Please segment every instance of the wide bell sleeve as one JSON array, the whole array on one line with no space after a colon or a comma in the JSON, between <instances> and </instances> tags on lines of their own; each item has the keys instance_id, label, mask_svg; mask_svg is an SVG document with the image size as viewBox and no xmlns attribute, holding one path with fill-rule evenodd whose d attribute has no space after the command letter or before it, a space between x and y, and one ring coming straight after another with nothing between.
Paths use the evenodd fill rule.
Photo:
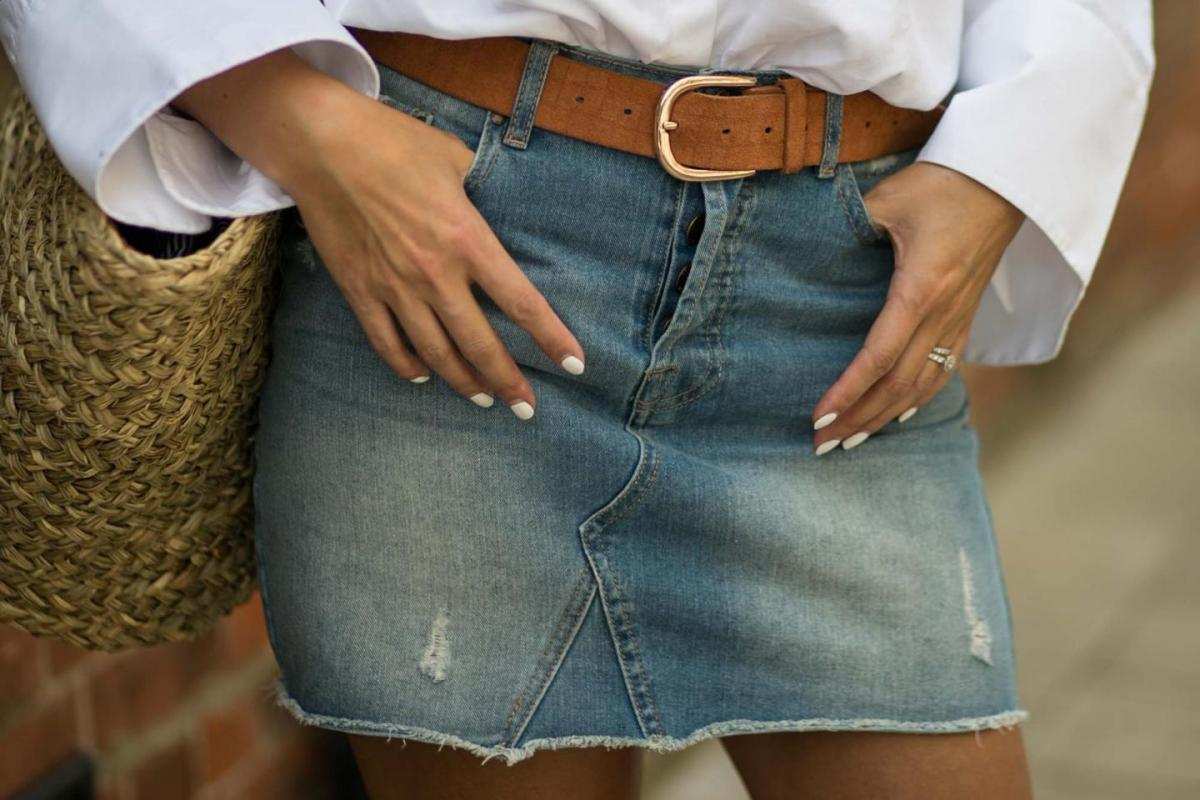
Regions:
<instances>
[{"instance_id":1,"label":"wide bell sleeve","mask_svg":"<svg viewBox=\"0 0 1200 800\"><path fill-rule=\"evenodd\" d=\"M1060 353L1069 323L1089 283L1109 227L1143 121L1154 66L1151 8L1148 0L971 0L966 4L958 81L947 111L917 158L961 171L1004 197L1028 216L1002 258L974 320L964 360L986 364L1041 363Z\"/></svg>"},{"instance_id":2,"label":"wide bell sleeve","mask_svg":"<svg viewBox=\"0 0 1200 800\"><path fill-rule=\"evenodd\" d=\"M372 59L318 0L87 0L3 0L0 4L0 40L51 144L66 168L107 215L121 222L182 233L197 233L209 229L212 216L240 216L275 210L293 203L278 185L237 156L201 125L172 112L167 105L183 90L206 78L270 52L289 47L308 63L369 96L378 97L379 75Z\"/></svg>"}]
</instances>

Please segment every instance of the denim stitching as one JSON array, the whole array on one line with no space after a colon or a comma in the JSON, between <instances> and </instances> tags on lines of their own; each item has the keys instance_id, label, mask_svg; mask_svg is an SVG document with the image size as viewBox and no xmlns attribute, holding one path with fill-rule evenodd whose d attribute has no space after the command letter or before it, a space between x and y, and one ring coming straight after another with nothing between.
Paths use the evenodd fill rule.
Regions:
<instances>
[{"instance_id":1,"label":"denim stitching","mask_svg":"<svg viewBox=\"0 0 1200 800\"><path fill-rule=\"evenodd\" d=\"M489 175L499 150L494 145L495 137L492 133L494 122L491 114L486 114L483 127L479 134L472 162L463 178L464 191L470 192L479 188ZM438 124L438 116L423 108L402 102L387 94L380 94L379 100L394 109L420 120L425 123L444 131Z\"/></svg>"},{"instance_id":2,"label":"denim stitching","mask_svg":"<svg viewBox=\"0 0 1200 800\"><path fill-rule=\"evenodd\" d=\"M678 341L683 332L689 325L704 294L713 271L720 262L721 255L719 251L713 258L713 266L701 273L699 281L690 296L691 306L681 311L682 295L664 335L655 345L668 350ZM709 356L705 374L699 384L694 384L682 392L660 398L639 399L635 400L635 408L639 411L649 414L659 411L671 411L684 406L700 395L700 390L707 390L711 382L710 378L714 370L711 357ZM670 367L679 370L677 365L665 365L655 369L665 371ZM723 247L725 240L725 231L722 231L719 241ZM711 345L711 341L706 328L705 335L705 343ZM681 220L682 204L676 214ZM667 280L666 270L664 269L663 282ZM728 219L725 226L727 230L730 224ZM669 330L675 325L673 335ZM655 308L659 304L656 297Z\"/></svg>"},{"instance_id":3,"label":"denim stitching","mask_svg":"<svg viewBox=\"0 0 1200 800\"><path fill-rule=\"evenodd\" d=\"M610 577L613 589L614 610L619 619L619 630L630 654L630 659L637 686L636 691L642 709L652 717L654 731L661 732L665 730L660 712L654 699L651 679L642 654L635 618L634 605L617 571L610 568Z\"/></svg>"},{"instance_id":4,"label":"denim stitching","mask_svg":"<svg viewBox=\"0 0 1200 800\"><path fill-rule=\"evenodd\" d=\"M645 449L645 454L641 457L633 475L628 482L616 496L590 519L585 521L581 527L591 527L597 534L629 516L641 500L645 492L656 480L661 459L656 449L639 434L631 431ZM639 480L649 469L648 478L639 483Z\"/></svg>"},{"instance_id":5,"label":"denim stitching","mask_svg":"<svg viewBox=\"0 0 1200 800\"><path fill-rule=\"evenodd\" d=\"M513 747L534 716L546 691L564 660L582 624L596 590L590 569L585 565L576 581L569 600L560 617L558 624L538 658L536 666L527 683L515 700L505 723L506 739ZM529 706L520 725L514 728L526 704L526 697L532 694L537 698Z\"/></svg>"},{"instance_id":6,"label":"denim stitching","mask_svg":"<svg viewBox=\"0 0 1200 800\"><path fill-rule=\"evenodd\" d=\"M740 273L741 266L736 257L741 245L742 234L747 226L757 197L750 182L743 181L733 202L733 217L721 234L723 251L714 258L714 268L718 262L729 266L721 274L722 285L717 307L707 321L704 333L706 346L718 353L710 362L709 369L702 381L679 393L664 398L637 401L638 410L648 412L663 412L675 410L693 403L719 385L725 374L725 366L727 362L725 345L720 333L733 293L733 278ZM702 296L714 269L706 270L702 282L697 289L696 296Z\"/></svg>"},{"instance_id":7,"label":"denim stitching","mask_svg":"<svg viewBox=\"0 0 1200 800\"><path fill-rule=\"evenodd\" d=\"M522 76L520 80L510 118L502 140L505 145L522 150L526 148L534 127L534 120L547 79L551 61L558 48L557 43L539 39L532 42L527 54Z\"/></svg>"},{"instance_id":8,"label":"denim stitching","mask_svg":"<svg viewBox=\"0 0 1200 800\"><path fill-rule=\"evenodd\" d=\"M598 594L630 702L643 733L648 734L647 714L655 730L662 729L661 716L653 697L649 674L641 660L641 652L637 642L636 626L628 609L621 606L628 603L607 557L613 529L616 523L630 516L657 480L661 459L656 449L641 435L632 431L628 422L626 427L638 440L640 447L639 459L633 475L612 500L580 525L579 531L584 550L596 579ZM633 662L637 673L632 675L628 662ZM613 616L620 613L619 630ZM614 591L606 593L606 585ZM605 573L611 578L607 585ZM634 680L640 680L635 689Z\"/></svg>"},{"instance_id":9,"label":"denim stitching","mask_svg":"<svg viewBox=\"0 0 1200 800\"><path fill-rule=\"evenodd\" d=\"M611 591L607 599L603 590L603 580L597 571L599 594L615 649L620 657L618 659L630 698L643 733L649 735L647 728L657 731L664 730L660 712L654 699L651 679L642 656L632 604L616 571L612 567L607 554L612 542L612 529L619 522L630 517L655 483L660 472L661 458L657 450L641 434L634 433L648 455L650 464L649 473L643 482L634 487L640 476L636 470L627 487L633 489L630 493L618 496L613 502L629 498L618 507L611 503L599 514L609 513L604 517L597 517L598 528L593 528L593 539L595 554L602 562L610 579ZM654 725L648 726L645 718L647 714Z\"/></svg>"},{"instance_id":10,"label":"denim stitching","mask_svg":"<svg viewBox=\"0 0 1200 800\"><path fill-rule=\"evenodd\" d=\"M889 240L889 236L883 229L876 226L870 218L865 206L855 172L848 163L841 163L835 171L834 182L838 198L855 236L865 244L876 245Z\"/></svg>"},{"instance_id":11,"label":"denim stitching","mask_svg":"<svg viewBox=\"0 0 1200 800\"><path fill-rule=\"evenodd\" d=\"M379 100L390 107L401 112L418 119L427 124L434 125L434 117L433 113L421 108L404 103L387 94L380 94Z\"/></svg>"},{"instance_id":12,"label":"denim stitching","mask_svg":"<svg viewBox=\"0 0 1200 800\"><path fill-rule=\"evenodd\" d=\"M657 344L654 335L656 312L660 306L670 279L670 267L675 249L675 233L681 227L685 198L686 184L680 180L676 189L675 212L671 227L664 239L666 245L659 274L659 280L648 300L643 316L647 321L642 327L644 332L641 340L647 352L652 354ZM635 405L641 402L636 400Z\"/></svg>"},{"instance_id":13,"label":"denim stitching","mask_svg":"<svg viewBox=\"0 0 1200 800\"><path fill-rule=\"evenodd\" d=\"M490 174L499 154L499 147L496 142L492 117L489 113L485 118L484 126L481 132L477 146L475 157L463 180L463 190L468 194L477 191L484 183Z\"/></svg>"},{"instance_id":14,"label":"denim stitching","mask_svg":"<svg viewBox=\"0 0 1200 800\"><path fill-rule=\"evenodd\" d=\"M561 612L556 624L538 656L534 669L525 685L516 696L505 721L505 734L503 738L511 743L515 743L517 737L513 735L512 728L525 703L526 696L530 694L533 687L542 683L547 672L552 669L553 664L543 668L543 664L556 650L561 639L565 637L564 629L576 618L575 608L579 605L580 584L591 577L585 568L582 573L582 578L577 578L573 584L568 601Z\"/></svg>"}]
</instances>

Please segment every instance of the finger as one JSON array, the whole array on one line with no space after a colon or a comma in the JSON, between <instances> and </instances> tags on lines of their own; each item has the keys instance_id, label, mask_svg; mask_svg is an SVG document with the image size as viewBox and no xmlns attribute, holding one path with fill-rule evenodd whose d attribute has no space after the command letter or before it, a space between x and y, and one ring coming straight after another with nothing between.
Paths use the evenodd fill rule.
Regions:
<instances>
[{"instance_id":1,"label":"finger","mask_svg":"<svg viewBox=\"0 0 1200 800\"><path fill-rule=\"evenodd\" d=\"M835 421L838 415L850 408L877 380L890 371L906 348L919 324L925 316L925 303L912 299L919 294L897 279L893 283L884 305L870 329L862 347L850 364L814 407L814 427L819 430Z\"/></svg>"},{"instance_id":2,"label":"finger","mask_svg":"<svg viewBox=\"0 0 1200 800\"><path fill-rule=\"evenodd\" d=\"M550 304L508 253L485 222L480 218L480 235L473 239L474 244L466 254L471 262L471 277L496 303L505 314L531 335L537 345L549 358L571 374L581 374L584 368L584 353L576 338L553 310Z\"/></svg>"},{"instance_id":3,"label":"finger","mask_svg":"<svg viewBox=\"0 0 1200 800\"><path fill-rule=\"evenodd\" d=\"M929 381L934 375L926 369L927 365L936 366L927 356L933 347L950 338L945 332L947 325L945 314L934 317L928 317L922 322L891 370L878 379L853 405L841 413L833 424L818 432L814 438L814 446L819 450L826 441L840 440L843 449L850 449L860 444L890 419L911 405L922 391L918 381ZM886 417L886 411L898 407L894 414Z\"/></svg>"},{"instance_id":4,"label":"finger","mask_svg":"<svg viewBox=\"0 0 1200 800\"><path fill-rule=\"evenodd\" d=\"M898 422L905 422L910 419L943 388L952 376L952 372L947 372L942 365L930 360L930 373L927 380L920 381L918 394L912 404L898 414L896 418ZM952 336L949 342L941 345L950 349L957 361L961 364L969 335L972 320L968 318L960 324L958 332Z\"/></svg>"},{"instance_id":5,"label":"finger","mask_svg":"<svg viewBox=\"0 0 1200 800\"><path fill-rule=\"evenodd\" d=\"M910 419L945 386L952 376L952 371L946 371L941 363L936 362L927 357L928 365L923 369L922 376L918 381L919 389L911 404L907 404L902 411L899 406L891 407L872 422L882 426L894 418L898 422L905 422ZM939 346L949 348L957 360L961 361L968 337L971 320L969 318L961 322L956 333L947 335Z\"/></svg>"},{"instance_id":6,"label":"finger","mask_svg":"<svg viewBox=\"0 0 1200 800\"><path fill-rule=\"evenodd\" d=\"M956 331L952 333L945 333L934 343L930 345L924 357L925 363L916 381L913 393L908 397L887 407L868 423L873 430L877 430L893 420L904 422L911 418L923 403L944 386L950 375L941 364L928 357L934 346L945 347L960 359L959 333Z\"/></svg>"},{"instance_id":7,"label":"finger","mask_svg":"<svg viewBox=\"0 0 1200 800\"><path fill-rule=\"evenodd\" d=\"M393 299L392 312L400 322L418 357L431 369L436 372L455 390L481 407L491 407L494 399L485 382L463 359L450 339L433 310L424 303L403 298Z\"/></svg>"},{"instance_id":8,"label":"finger","mask_svg":"<svg viewBox=\"0 0 1200 800\"><path fill-rule=\"evenodd\" d=\"M415 383L422 383L430 379L429 369L414 356L405 345L396 326L396 321L387 305L379 300L371 300L358 305L354 310L372 346L395 373Z\"/></svg>"},{"instance_id":9,"label":"finger","mask_svg":"<svg viewBox=\"0 0 1200 800\"><path fill-rule=\"evenodd\" d=\"M945 385L953 376L954 372L947 372L938 365L934 365L938 367L937 377L924 391L918 398L915 405L918 409L928 403ZM970 333L971 325L969 319L961 328L953 343L947 345L953 352L960 364L963 360Z\"/></svg>"},{"instance_id":10,"label":"finger","mask_svg":"<svg viewBox=\"0 0 1200 800\"><path fill-rule=\"evenodd\" d=\"M479 373L519 418L527 420L534 415L535 399L532 388L478 304L468 285L464 282L454 289L445 289L432 308L457 346L459 352Z\"/></svg>"}]
</instances>

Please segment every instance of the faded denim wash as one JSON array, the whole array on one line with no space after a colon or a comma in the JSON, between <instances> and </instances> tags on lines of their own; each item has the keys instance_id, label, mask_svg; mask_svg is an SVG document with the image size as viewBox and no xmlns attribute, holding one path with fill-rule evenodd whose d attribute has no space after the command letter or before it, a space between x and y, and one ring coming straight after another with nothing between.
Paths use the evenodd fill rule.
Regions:
<instances>
[{"instance_id":1,"label":"faded denim wash","mask_svg":"<svg viewBox=\"0 0 1200 800\"><path fill-rule=\"evenodd\" d=\"M464 187L502 242L580 340L588 365L581 376L567 375L481 292L482 308L534 386L539 402L533 421L520 421L501 404L481 410L438 379L415 385L395 375L373 349L294 214L289 216L268 378L261 400L255 491L260 576L272 647L281 665L278 700L305 723L343 731L448 744L512 764L543 748L628 745L671 751L710 737L766 731L851 730L954 732L1015 725L1027 716L1017 704L1009 606L978 465L978 436L968 421L969 399L959 373L909 421L890 423L854 450L813 455L812 407L853 358L885 299L894 264L890 242L866 215L860 193L913 160L915 151L851 165L828 163L790 175L767 171L743 180L689 184L671 178L653 161L532 128L532 115L551 48L540 42L513 115L494 115L382 68L384 101L458 136L477 152ZM683 73L563 47L553 57L583 58L665 82Z\"/></svg>"}]
</instances>

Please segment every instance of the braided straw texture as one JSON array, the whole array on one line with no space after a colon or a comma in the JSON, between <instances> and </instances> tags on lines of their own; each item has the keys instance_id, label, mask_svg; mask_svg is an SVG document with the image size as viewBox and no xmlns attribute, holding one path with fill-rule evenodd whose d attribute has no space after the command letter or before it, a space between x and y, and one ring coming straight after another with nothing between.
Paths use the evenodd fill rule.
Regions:
<instances>
[{"instance_id":1,"label":"braided straw texture","mask_svg":"<svg viewBox=\"0 0 1200 800\"><path fill-rule=\"evenodd\" d=\"M180 258L155 259L127 247L110 222L59 163L25 97L18 91L0 126L0 618L35 635L55 637L89 649L113 650L196 638L249 596L255 584L251 479L257 399L268 357L268 324L277 291L275 261L278 214L236 219L208 248Z\"/></svg>"}]
</instances>

